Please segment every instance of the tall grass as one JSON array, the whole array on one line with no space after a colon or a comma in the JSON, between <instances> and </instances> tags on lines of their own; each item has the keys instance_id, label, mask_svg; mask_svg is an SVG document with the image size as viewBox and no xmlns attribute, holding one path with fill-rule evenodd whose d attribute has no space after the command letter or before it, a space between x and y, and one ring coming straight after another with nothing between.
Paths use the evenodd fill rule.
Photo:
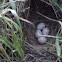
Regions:
<instances>
[{"instance_id":1,"label":"tall grass","mask_svg":"<svg viewBox=\"0 0 62 62\"><path fill-rule=\"evenodd\" d=\"M11 6L12 7L12 9L10 9L12 11L12 10L16 12L16 5L14 3L11 3L11 5L7 6L4 5L4 4L7 4L7 0L4 0L1 2L2 3L0 7L0 22L4 22L2 23L4 25L0 27L0 33L2 34L0 35L0 41L1 43L0 43L0 50L1 52L0 52L0 56L2 56L2 58L4 58L6 61L9 61L13 59L18 56L21 57L22 60L24 56L23 48L25 44L25 42L24 43L23 32L22 32L22 27L21 27L21 24L19 18L16 16L16 17L14 15L15 19L16 19L17 23L10 18L8 18L7 16L4 15L9 14L7 13L8 12L8 10L4 10L4 7L5 9L9 8ZM9 50L13 53L14 56L12 59L11 56L9 54L11 53L7 51L7 48L9 48ZM10 36L8 35L9 34L8 32L8 29L10 30L11 34L10 34L12 38L11 38L11 40L10 40ZM16 29L17 33L19 33L20 37L17 37L17 36L14 29ZM9 0L9 2L13 2L13 0ZM24 18L23 20L25 20ZM5 48L4 45L5 45ZM19 23L17 24L17 23ZM7 26L9 26L7 27ZM3 32L3 31L5 31ZM12 13L13 14L13 13ZM8 15L9 16L9 15ZM11 17L11 16L10 16ZM2 29L3 28L3 29ZM9 54L8 54L9 53ZM17 60L17 59L16 60Z\"/></svg>"}]
</instances>

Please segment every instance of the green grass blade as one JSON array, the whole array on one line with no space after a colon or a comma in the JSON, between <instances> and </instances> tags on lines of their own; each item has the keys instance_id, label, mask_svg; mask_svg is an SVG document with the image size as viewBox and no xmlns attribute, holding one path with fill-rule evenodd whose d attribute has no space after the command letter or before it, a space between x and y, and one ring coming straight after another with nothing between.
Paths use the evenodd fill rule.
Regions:
<instances>
[{"instance_id":1,"label":"green grass blade","mask_svg":"<svg viewBox=\"0 0 62 62\"><path fill-rule=\"evenodd\" d=\"M15 25L13 26L16 26L18 30L21 35L22 38L23 36L23 35L22 31L16 23L11 19L7 17L4 17L8 20L6 21L9 21ZM3 18L0 14L0 18L2 18L3 20ZM9 25L9 24L8 23L8 25Z\"/></svg>"},{"instance_id":2,"label":"green grass blade","mask_svg":"<svg viewBox=\"0 0 62 62\"><path fill-rule=\"evenodd\" d=\"M13 23L14 26L16 26L21 36L21 40L23 40L23 34L21 29L20 28L14 21L7 17L4 17L8 20L6 21ZM2 18L1 14L0 17L1 18Z\"/></svg>"},{"instance_id":3,"label":"green grass blade","mask_svg":"<svg viewBox=\"0 0 62 62\"><path fill-rule=\"evenodd\" d=\"M23 37L23 34L22 31L19 26L15 22L8 18L7 17L5 17L8 21L10 21L11 23L13 23L14 26L16 26L21 36L21 39ZM18 50L18 52L20 55L22 59L24 55L23 54L20 44L18 43L18 46L16 42L16 45L17 45L17 50ZM13 37L15 37L14 39L16 39L17 40L16 35L14 34L14 31L13 31ZM12 30L13 30L13 29ZM18 41L17 41L18 42Z\"/></svg>"},{"instance_id":4,"label":"green grass blade","mask_svg":"<svg viewBox=\"0 0 62 62\"><path fill-rule=\"evenodd\" d=\"M16 6L15 3L11 3L11 5L12 9L16 10ZM13 0L9 0L9 2L13 2Z\"/></svg>"},{"instance_id":5,"label":"green grass blade","mask_svg":"<svg viewBox=\"0 0 62 62\"><path fill-rule=\"evenodd\" d=\"M1 53L0 52L0 56L4 58L6 61L7 58Z\"/></svg>"},{"instance_id":6,"label":"green grass blade","mask_svg":"<svg viewBox=\"0 0 62 62\"><path fill-rule=\"evenodd\" d=\"M59 39L56 38L56 46L57 54L59 57L61 53L61 49L59 43ZM59 29L56 36L59 36L60 32L61 29L59 27Z\"/></svg>"},{"instance_id":7,"label":"green grass blade","mask_svg":"<svg viewBox=\"0 0 62 62\"><path fill-rule=\"evenodd\" d=\"M5 37L5 36L2 31L1 26L0 28L0 32L3 37Z\"/></svg>"},{"instance_id":8,"label":"green grass blade","mask_svg":"<svg viewBox=\"0 0 62 62\"><path fill-rule=\"evenodd\" d=\"M2 2L3 4L7 2L7 0L2 0Z\"/></svg>"},{"instance_id":9,"label":"green grass blade","mask_svg":"<svg viewBox=\"0 0 62 62\"><path fill-rule=\"evenodd\" d=\"M1 41L12 50L12 48L15 48L15 46L9 41L5 38L0 35L0 41Z\"/></svg>"},{"instance_id":10,"label":"green grass blade","mask_svg":"<svg viewBox=\"0 0 62 62\"><path fill-rule=\"evenodd\" d=\"M60 40L56 39L56 45L57 55L60 56L61 52L61 50L59 45L59 41Z\"/></svg>"},{"instance_id":11,"label":"green grass blade","mask_svg":"<svg viewBox=\"0 0 62 62\"><path fill-rule=\"evenodd\" d=\"M4 23L4 28L5 28L5 35L4 35L7 38L7 40L9 40L8 34L7 34L7 25L6 22L3 20ZM6 36L5 35L6 35Z\"/></svg>"},{"instance_id":12,"label":"green grass blade","mask_svg":"<svg viewBox=\"0 0 62 62\"><path fill-rule=\"evenodd\" d=\"M23 36L23 35L22 31L18 25L12 20L10 18L6 17L6 19L12 23L13 23L14 26L16 26L21 36L22 38Z\"/></svg>"},{"instance_id":13,"label":"green grass blade","mask_svg":"<svg viewBox=\"0 0 62 62\"><path fill-rule=\"evenodd\" d=\"M13 23L14 26L16 26L21 36L21 39L20 44L22 47L23 49L25 44L24 42L23 35L23 33L19 26L12 20L7 17L5 18L12 23Z\"/></svg>"},{"instance_id":14,"label":"green grass blade","mask_svg":"<svg viewBox=\"0 0 62 62\"><path fill-rule=\"evenodd\" d=\"M16 20L22 31L22 29L21 24L19 19L16 17L15 18ZM11 3L11 5L12 9L16 11L16 7L15 3ZM13 0L8 0L11 2L13 2Z\"/></svg>"},{"instance_id":15,"label":"green grass blade","mask_svg":"<svg viewBox=\"0 0 62 62\"><path fill-rule=\"evenodd\" d=\"M9 59L2 54L1 52L0 55L1 57L5 59L5 61L10 61L8 60ZM1 59L2 60L2 59ZM1 61L2 62L2 61Z\"/></svg>"},{"instance_id":16,"label":"green grass blade","mask_svg":"<svg viewBox=\"0 0 62 62\"><path fill-rule=\"evenodd\" d=\"M20 55L23 60L24 55L21 47L15 34L14 30L12 28L12 32L14 39L14 41L16 49Z\"/></svg>"},{"instance_id":17,"label":"green grass blade","mask_svg":"<svg viewBox=\"0 0 62 62\"><path fill-rule=\"evenodd\" d=\"M62 12L62 9L59 5L56 0L52 0L53 4L56 5Z\"/></svg>"},{"instance_id":18,"label":"green grass blade","mask_svg":"<svg viewBox=\"0 0 62 62\"><path fill-rule=\"evenodd\" d=\"M62 37L58 36L46 35L42 35L40 36L52 38L62 39Z\"/></svg>"},{"instance_id":19,"label":"green grass blade","mask_svg":"<svg viewBox=\"0 0 62 62\"><path fill-rule=\"evenodd\" d=\"M0 43L0 50L7 59L10 60L8 55L2 45Z\"/></svg>"},{"instance_id":20,"label":"green grass blade","mask_svg":"<svg viewBox=\"0 0 62 62\"><path fill-rule=\"evenodd\" d=\"M19 19L16 17L15 18L17 22L20 27L21 31L22 29L21 24Z\"/></svg>"},{"instance_id":21,"label":"green grass blade","mask_svg":"<svg viewBox=\"0 0 62 62\"><path fill-rule=\"evenodd\" d=\"M56 56L57 56L62 59L62 56L59 56L55 53L50 51L48 52Z\"/></svg>"}]
</instances>

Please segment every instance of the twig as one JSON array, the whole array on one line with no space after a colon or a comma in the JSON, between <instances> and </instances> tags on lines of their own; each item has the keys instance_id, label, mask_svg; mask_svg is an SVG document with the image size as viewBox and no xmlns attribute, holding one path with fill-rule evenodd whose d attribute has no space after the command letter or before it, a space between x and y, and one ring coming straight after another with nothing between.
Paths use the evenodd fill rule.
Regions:
<instances>
[{"instance_id":1,"label":"twig","mask_svg":"<svg viewBox=\"0 0 62 62\"><path fill-rule=\"evenodd\" d=\"M42 14L37 11L36 11L38 14L44 17L49 20L53 21L58 22L59 20L52 19Z\"/></svg>"},{"instance_id":2,"label":"twig","mask_svg":"<svg viewBox=\"0 0 62 62\"><path fill-rule=\"evenodd\" d=\"M33 48L35 47L30 44L26 42L26 43L25 47L28 48L31 53L38 55L43 55L38 51L35 49L37 48Z\"/></svg>"},{"instance_id":3,"label":"twig","mask_svg":"<svg viewBox=\"0 0 62 62\"><path fill-rule=\"evenodd\" d=\"M56 10L52 4L52 6L53 10L57 18L58 18L58 14Z\"/></svg>"},{"instance_id":4,"label":"twig","mask_svg":"<svg viewBox=\"0 0 62 62\"><path fill-rule=\"evenodd\" d=\"M58 57L56 61L54 62L61 62L60 58Z\"/></svg>"},{"instance_id":5,"label":"twig","mask_svg":"<svg viewBox=\"0 0 62 62\"><path fill-rule=\"evenodd\" d=\"M52 7L55 14L58 19L58 15L59 15L54 7L53 3L49 3L43 0L40 0L43 2L51 6Z\"/></svg>"},{"instance_id":6,"label":"twig","mask_svg":"<svg viewBox=\"0 0 62 62\"><path fill-rule=\"evenodd\" d=\"M51 6L53 5L43 0L40 0L43 2Z\"/></svg>"}]
</instances>

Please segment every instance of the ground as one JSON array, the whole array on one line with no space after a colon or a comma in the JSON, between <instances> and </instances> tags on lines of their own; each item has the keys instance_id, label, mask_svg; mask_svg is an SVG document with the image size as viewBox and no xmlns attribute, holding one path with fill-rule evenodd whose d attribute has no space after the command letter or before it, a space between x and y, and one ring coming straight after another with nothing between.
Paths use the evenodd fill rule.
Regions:
<instances>
[{"instance_id":1,"label":"ground","mask_svg":"<svg viewBox=\"0 0 62 62\"><path fill-rule=\"evenodd\" d=\"M26 46L25 49L25 56L22 62L55 62L57 60L57 56L54 55L49 52L52 50L52 46L47 43L53 43L54 44L55 43L55 39L51 38L46 38L49 40L46 42L49 42L42 45L41 45L36 41L38 41L35 36L35 34L37 23L38 25L41 21L42 22L46 24L46 28L47 26L50 30L49 35L56 35L58 31L60 26L59 23L49 20L43 17L37 13L37 11L51 18L56 19L56 17L52 8L49 6L44 3L40 2L41 3L37 2L36 2L33 0L31 3L31 7L29 19L32 23L34 23L35 26L31 25L32 24L28 24L26 23L22 24L23 28L24 37L27 37L26 45L24 46ZM36 8L36 5L34 3L38 4ZM56 52L56 50L53 51ZM44 6L46 5L46 7Z\"/></svg>"}]
</instances>

